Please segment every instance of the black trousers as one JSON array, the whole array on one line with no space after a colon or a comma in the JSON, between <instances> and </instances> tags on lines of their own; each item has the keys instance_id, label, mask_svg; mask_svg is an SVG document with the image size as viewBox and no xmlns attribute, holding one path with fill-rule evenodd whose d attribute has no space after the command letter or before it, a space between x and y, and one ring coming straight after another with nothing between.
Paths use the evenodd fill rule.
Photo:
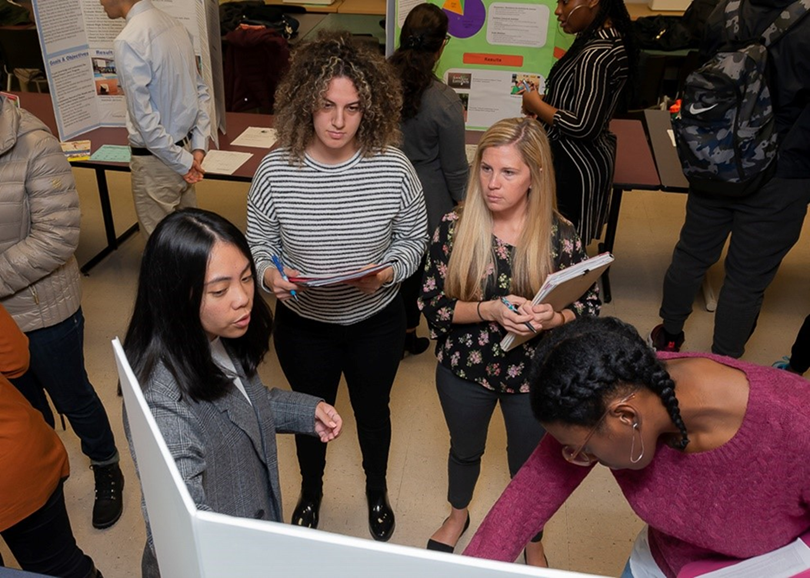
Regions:
<instances>
[{"instance_id":1,"label":"black trousers","mask_svg":"<svg viewBox=\"0 0 810 578\"><path fill-rule=\"evenodd\" d=\"M731 235L725 264L725 279L718 298L712 348L714 353L737 358L743 355L745 345L753 331L762 305L765 290L773 279L783 258L799 238L810 197L810 179L791 179L773 178L758 191L742 199L714 198L689 193L686 208L686 218L665 277L660 315L668 332L676 334L681 331L692 310L693 302L708 268L718 261L727 238Z\"/></svg>"},{"instance_id":2,"label":"black trousers","mask_svg":"<svg viewBox=\"0 0 810 578\"><path fill-rule=\"evenodd\" d=\"M389 405L390 393L398 368L404 345L405 331L405 317L402 301L396 297L386 308L366 320L346 326L315 321L303 318L280 303L276 309L274 336L275 349L282 369L293 390L323 398L329 404L335 403L341 375L345 376L357 426L367 490L385 491L387 466L391 439L391 425ZM311 495L322 492L327 447L317 437L296 435L297 454L302 478L302 492Z\"/></svg>"},{"instance_id":3,"label":"black trousers","mask_svg":"<svg viewBox=\"0 0 810 578\"><path fill-rule=\"evenodd\" d=\"M70 524L65 504L62 481L44 506L23 520L0 533L22 569L26 571L63 578L89 578L95 567L92 560L77 545ZM4 565L0 558L0 566Z\"/></svg>"},{"instance_id":4,"label":"black trousers","mask_svg":"<svg viewBox=\"0 0 810 578\"><path fill-rule=\"evenodd\" d=\"M790 364L793 369L803 374L810 369L810 314L805 319L802 326L799 331L791 351Z\"/></svg>"}]
</instances>

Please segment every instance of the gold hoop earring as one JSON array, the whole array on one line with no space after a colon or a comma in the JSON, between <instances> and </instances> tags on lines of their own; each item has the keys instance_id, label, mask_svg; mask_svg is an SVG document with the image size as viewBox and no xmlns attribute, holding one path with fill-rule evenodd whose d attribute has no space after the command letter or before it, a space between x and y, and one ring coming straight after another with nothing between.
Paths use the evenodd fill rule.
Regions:
<instances>
[{"instance_id":1,"label":"gold hoop earring","mask_svg":"<svg viewBox=\"0 0 810 578\"><path fill-rule=\"evenodd\" d=\"M644 455L644 444L643 437L638 429L639 425L638 420L632 426L633 430L631 446L630 462L634 464L640 462ZM638 432L641 446L641 451L638 457L634 459L633 457L635 444L635 433Z\"/></svg>"}]
</instances>

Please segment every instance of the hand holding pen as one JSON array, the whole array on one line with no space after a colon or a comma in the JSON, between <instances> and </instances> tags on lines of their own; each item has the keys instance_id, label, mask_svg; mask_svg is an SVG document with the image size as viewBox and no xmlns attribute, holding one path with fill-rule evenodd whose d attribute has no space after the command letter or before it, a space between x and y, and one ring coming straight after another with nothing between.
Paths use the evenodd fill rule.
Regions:
<instances>
[{"instance_id":1,"label":"hand holding pen","mask_svg":"<svg viewBox=\"0 0 810 578\"><path fill-rule=\"evenodd\" d=\"M288 291L293 298L298 301L297 290L291 287L297 287L297 285L290 283L289 279L284 270L283 264L281 260L277 255L272 255L272 261L281 277L287 286L283 287L276 284L269 286L279 299L284 299L285 297L284 293Z\"/></svg>"},{"instance_id":2,"label":"hand holding pen","mask_svg":"<svg viewBox=\"0 0 810 578\"><path fill-rule=\"evenodd\" d=\"M521 311L505 297L501 295L500 299L503 304L512 312L518 315L525 315L525 313L521 313ZM522 323L533 333L537 333L537 332L533 325L530 322L526 321Z\"/></svg>"}]
</instances>

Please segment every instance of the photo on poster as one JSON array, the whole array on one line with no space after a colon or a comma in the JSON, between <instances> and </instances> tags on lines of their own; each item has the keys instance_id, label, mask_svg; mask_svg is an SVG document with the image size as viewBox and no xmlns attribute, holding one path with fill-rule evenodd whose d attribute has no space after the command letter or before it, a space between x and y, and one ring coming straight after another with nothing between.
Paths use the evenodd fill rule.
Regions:
<instances>
[{"instance_id":1,"label":"photo on poster","mask_svg":"<svg viewBox=\"0 0 810 578\"><path fill-rule=\"evenodd\" d=\"M545 92L544 87L544 80L541 75L528 73L513 73L512 76L511 95L521 95L525 92L537 91L542 94Z\"/></svg>"},{"instance_id":2,"label":"photo on poster","mask_svg":"<svg viewBox=\"0 0 810 578\"><path fill-rule=\"evenodd\" d=\"M472 74L468 73L462 73L448 73L447 80L447 85L454 89L468 90L470 88L472 79Z\"/></svg>"},{"instance_id":3,"label":"photo on poster","mask_svg":"<svg viewBox=\"0 0 810 578\"><path fill-rule=\"evenodd\" d=\"M123 88L119 87L114 60L111 56L107 57L100 57L96 56L91 59L96 90L96 94L100 96L113 96L123 94ZM112 51L104 51L108 52L112 53ZM98 53L103 51L96 51Z\"/></svg>"}]
</instances>

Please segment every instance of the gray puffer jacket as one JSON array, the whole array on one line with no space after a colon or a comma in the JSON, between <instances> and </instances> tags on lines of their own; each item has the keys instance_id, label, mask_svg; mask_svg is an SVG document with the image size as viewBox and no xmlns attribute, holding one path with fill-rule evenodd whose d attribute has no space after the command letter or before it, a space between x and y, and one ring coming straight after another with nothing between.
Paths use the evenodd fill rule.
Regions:
<instances>
[{"instance_id":1,"label":"gray puffer jacket","mask_svg":"<svg viewBox=\"0 0 810 578\"><path fill-rule=\"evenodd\" d=\"M7 309L21 329L26 332L52 326L68 318L79 309L81 297L79 271L74 255L79 239L80 215L78 195L71 169L57 140L43 123L26 111L18 108L4 97L0 97L0 302Z\"/></svg>"}]
</instances>

